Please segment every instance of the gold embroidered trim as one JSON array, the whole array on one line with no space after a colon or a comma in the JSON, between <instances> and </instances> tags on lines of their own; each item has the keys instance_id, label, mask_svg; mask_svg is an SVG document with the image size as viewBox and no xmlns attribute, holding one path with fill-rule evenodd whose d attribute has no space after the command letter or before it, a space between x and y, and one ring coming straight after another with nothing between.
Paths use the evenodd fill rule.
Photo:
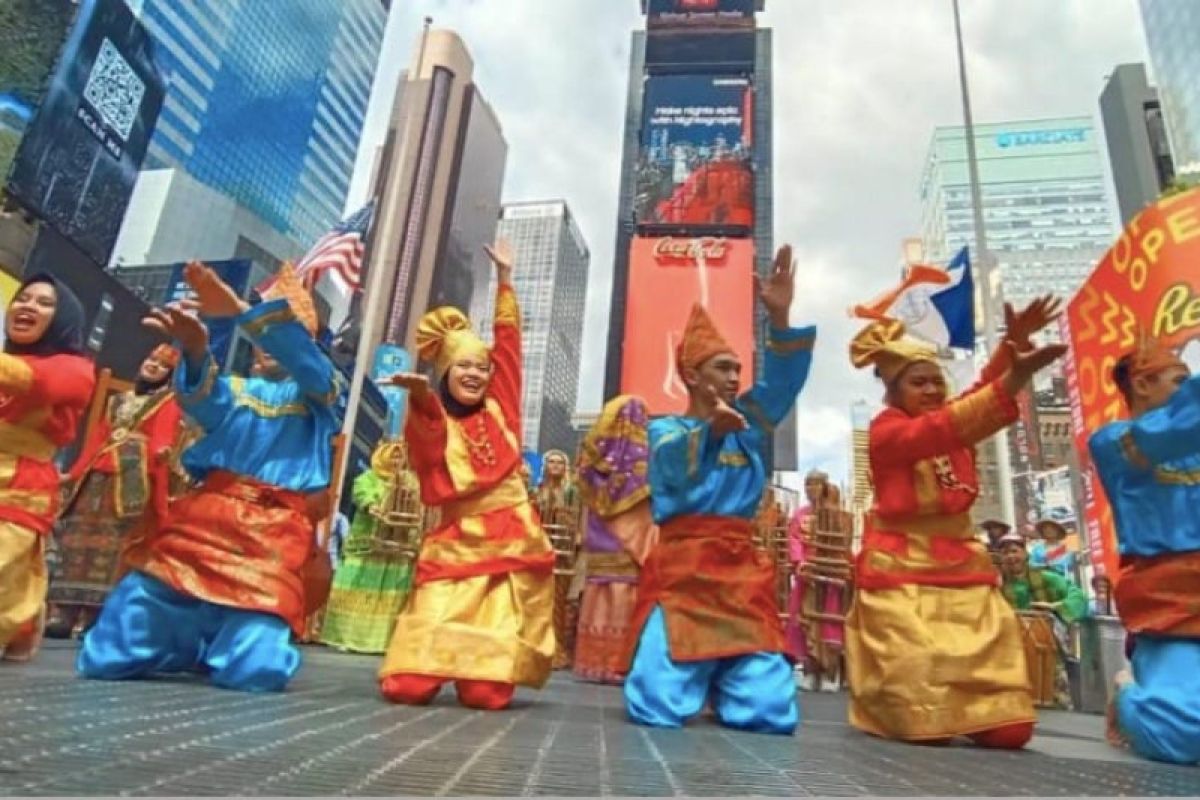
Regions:
<instances>
[{"instance_id":1,"label":"gold embroidered trim","mask_svg":"<svg viewBox=\"0 0 1200 800\"><path fill-rule=\"evenodd\" d=\"M704 428L696 428L688 432L688 456L687 473L689 477L693 477L697 474L699 467L699 452L701 443L700 439L704 432Z\"/></svg>"},{"instance_id":2,"label":"gold embroidered trim","mask_svg":"<svg viewBox=\"0 0 1200 800\"><path fill-rule=\"evenodd\" d=\"M200 384L193 393L180 393L179 400L182 405L189 406L197 404L208 399L219 376L219 370L211 354L206 354L203 374Z\"/></svg>"},{"instance_id":3,"label":"gold embroidered trim","mask_svg":"<svg viewBox=\"0 0 1200 800\"><path fill-rule=\"evenodd\" d=\"M775 426L770 421L761 407L754 399L747 395L742 397L740 403L741 409L753 419L754 423L767 433L773 433Z\"/></svg>"},{"instance_id":4,"label":"gold embroidered trim","mask_svg":"<svg viewBox=\"0 0 1200 800\"><path fill-rule=\"evenodd\" d=\"M1200 484L1200 469L1183 470L1164 466L1160 466L1154 470L1154 477L1156 481L1163 484L1179 486Z\"/></svg>"},{"instance_id":5,"label":"gold embroidered trim","mask_svg":"<svg viewBox=\"0 0 1200 800\"><path fill-rule=\"evenodd\" d=\"M253 337L258 337L271 325L297 321L297 317L290 307L285 304L282 308L270 311L243 323L242 326L246 333Z\"/></svg>"},{"instance_id":6,"label":"gold embroidered trim","mask_svg":"<svg viewBox=\"0 0 1200 800\"><path fill-rule=\"evenodd\" d=\"M750 461L744 454L729 452L721 452L718 456L718 465L738 468L750 466Z\"/></svg>"},{"instance_id":7,"label":"gold embroidered trim","mask_svg":"<svg viewBox=\"0 0 1200 800\"><path fill-rule=\"evenodd\" d=\"M0 449L9 454L44 461L49 461L53 459L57 448L40 432L32 428L5 422L0 422Z\"/></svg>"},{"instance_id":8,"label":"gold embroidered trim","mask_svg":"<svg viewBox=\"0 0 1200 800\"><path fill-rule=\"evenodd\" d=\"M503 285L497 292L495 315L495 324L509 325L520 329L521 323L520 312L514 289Z\"/></svg>"},{"instance_id":9,"label":"gold embroidered trim","mask_svg":"<svg viewBox=\"0 0 1200 800\"><path fill-rule=\"evenodd\" d=\"M293 402L282 404L273 404L254 396L245 390L245 380L239 376L231 376L230 385L234 405L248 408L261 417L272 418L287 416L303 416L309 413L308 409L303 402Z\"/></svg>"}]
</instances>

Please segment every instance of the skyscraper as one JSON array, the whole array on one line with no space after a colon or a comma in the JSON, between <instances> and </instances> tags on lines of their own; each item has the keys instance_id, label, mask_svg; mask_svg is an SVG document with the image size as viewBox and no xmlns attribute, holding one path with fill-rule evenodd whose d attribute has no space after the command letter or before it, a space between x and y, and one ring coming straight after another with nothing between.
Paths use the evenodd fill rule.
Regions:
<instances>
[{"instance_id":1,"label":"skyscraper","mask_svg":"<svg viewBox=\"0 0 1200 800\"><path fill-rule=\"evenodd\" d=\"M305 247L318 238L342 217L391 0L289 0L285 2L253 2L249 0L142 0L140 18L158 44L157 55L170 87L146 160L146 169L178 169L237 202L280 232Z\"/></svg>"},{"instance_id":2,"label":"skyscraper","mask_svg":"<svg viewBox=\"0 0 1200 800\"><path fill-rule=\"evenodd\" d=\"M1018 307L1047 292L1067 299L1072 296L1116 238L1094 123L1086 116L975 125L975 136L979 162L983 212L989 249L998 266L993 295ZM934 132L920 188L922 204L922 236L930 263L943 263L965 245L974 246L974 225L963 127L938 127ZM1025 525L1030 499L1028 474L1022 474L1021 466L1030 463L1029 438L1035 427L1031 403L1022 402L1020 419L1009 442L1014 478L1016 524ZM1002 507L996 449L980 448L979 472L981 493L975 511L979 519L1009 519L1011 511ZM1056 338L1058 329L1051 327L1047 334Z\"/></svg>"},{"instance_id":3,"label":"skyscraper","mask_svg":"<svg viewBox=\"0 0 1200 800\"><path fill-rule=\"evenodd\" d=\"M646 397L652 413L682 411L686 397L673 368L671 340L683 327L692 301L705 304L750 370L765 344L766 329L753 299L752 275L767 273L773 258L772 31L756 27L755 13L764 9L765 0L641 0L648 28L633 33L624 136L604 395L632 393ZM772 461L776 470L797 469L794 413L776 429Z\"/></svg>"},{"instance_id":4,"label":"skyscraper","mask_svg":"<svg viewBox=\"0 0 1200 800\"><path fill-rule=\"evenodd\" d=\"M1192 0L1141 0L1141 11L1151 60L1161 100L1176 171L1181 176L1195 178L1200 174L1200 5Z\"/></svg>"},{"instance_id":5,"label":"skyscraper","mask_svg":"<svg viewBox=\"0 0 1200 800\"><path fill-rule=\"evenodd\" d=\"M1114 240L1114 229L1094 123L1087 116L975 125L975 135L978 152L984 216L989 249L998 262L1002 298L1018 306L1048 291L1070 298ZM922 236L927 256L933 263L943 263L963 246L974 244L974 229L963 127L938 127L933 135L920 188L922 204Z\"/></svg>"},{"instance_id":6,"label":"skyscraper","mask_svg":"<svg viewBox=\"0 0 1200 800\"><path fill-rule=\"evenodd\" d=\"M1148 84L1144 64L1124 64L1118 66L1108 80L1100 97L1100 106L1116 197L1122 222L1127 224L1140 211L1158 198L1174 176L1173 163L1157 91Z\"/></svg>"},{"instance_id":7,"label":"skyscraper","mask_svg":"<svg viewBox=\"0 0 1200 800\"><path fill-rule=\"evenodd\" d=\"M581 346L590 254L580 230L565 201L507 203L502 210L498 233L511 241L515 252L514 286L522 307L524 358L524 447L540 452L556 447L573 455L579 437L573 426L579 382Z\"/></svg>"},{"instance_id":8,"label":"skyscraper","mask_svg":"<svg viewBox=\"0 0 1200 800\"><path fill-rule=\"evenodd\" d=\"M482 247L494 240L507 152L499 121L473 81L473 62L462 40L450 30L427 30L419 40L411 69L401 76L373 192L380 200L380 214L374 238L370 270L382 270L379 298L366 297L368 303L382 303L384 310L364 334L370 347L383 340L411 348L416 321L431 304L451 304L470 311L476 317L485 306L491 268Z\"/></svg>"}]
</instances>

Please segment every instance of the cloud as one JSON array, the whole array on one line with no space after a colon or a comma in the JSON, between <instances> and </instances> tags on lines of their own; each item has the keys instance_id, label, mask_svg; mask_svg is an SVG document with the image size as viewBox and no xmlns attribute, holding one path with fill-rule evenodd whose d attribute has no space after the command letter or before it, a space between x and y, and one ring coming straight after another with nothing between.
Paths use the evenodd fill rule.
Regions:
<instances>
[{"instance_id":1,"label":"cloud","mask_svg":"<svg viewBox=\"0 0 1200 800\"><path fill-rule=\"evenodd\" d=\"M876 401L881 391L871 378L850 368L845 348L856 328L844 308L883 289L898 274L901 240L920 231L919 182L934 126L960 124L961 109L950 2L942 0L770 0L759 24L773 29L775 64L775 240L795 244L799 264L796 321L814 321L820 326L813 371L800 401L801 467L823 465L835 476L846 474L850 403L859 398ZM643 23L634 0L403 0L394 8L377 92L410 56L424 15L460 33L476 60L476 82L497 113L510 146L505 199L565 198L573 207L592 252L580 409L600 407L622 134L631 31ZM1096 113L1104 77L1119 63L1146 60L1137 4L1131 0L973 0L962 4L976 121L984 122Z\"/></svg>"}]
</instances>

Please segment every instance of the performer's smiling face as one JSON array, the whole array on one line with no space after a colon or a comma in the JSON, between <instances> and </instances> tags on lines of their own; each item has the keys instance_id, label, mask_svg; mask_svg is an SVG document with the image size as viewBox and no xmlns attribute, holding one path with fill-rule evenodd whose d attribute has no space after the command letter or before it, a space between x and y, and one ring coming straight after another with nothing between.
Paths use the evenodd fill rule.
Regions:
<instances>
[{"instance_id":1,"label":"performer's smiling face","mask_svg":"<svg viewBox=\"0 0 1200 800\"><path fill-rule=\"evenodd\" d=\"M8 308L6 316L6 335L12 342L22 345L31 345L37 343L45 333L53 320L57 306L57 293L52 283L34 282L23 288L14 298Z\"/></svg>"},{"instance_id":2,"label":"performer's smiling face","mask_svg":"<svg viewBox=\"0 0 1200 800\"><path fill-rule=\"evenodd\" d=\"M446 385L451 396L460 403L466 406L473 406L482 402L490 383L492 373L490 361L481 357L466 357L458 360L451 364L446 375Z\"/></svg>"},{"instance_id":3,"label":"performer's smiling face","mask_svg":"<svg viewBox=\"0 0 1200 800\"><path fill-rule=\"evenodd\" d=\"M261 348L255 347L253 353L252 375L273 381L281 380L286 377L286 373L281 364L272 356Z\"/></svg>"},{"instance_id":4,"label":"performer's smiling face","mask_svg":"<svg viewBox=\"0 0 1200 800\"><path fill-rule=\"evenodd\" d=\"M712 389L727 404L735 403L740 387L740 378L742 367L740 359L734 353L718 353L705 361L696 369L684 369L683 378L689 390L706 392Z\"/></svg>"},{"instance_id":5,"label":"performer's smiling face","mask_svg":"<svg viewBox=\"0 0 1200 800\"><path fill-rule=\"evenodd\" d=\"M1028 555L1024 546L1014 542L1008 542L1003 545L1001 552L1001 566L1005 574L1014 577L1018 577L1024 574L1027 567Z\"/></svg>"},{"instance_id":6,"label":"performer's smiling face","mask_svg":"<svg viewBox=\"0 0 1200 800\"><path fill-rule=\"evenodd\" d=\"M941 368L932 362L920 361L906 368L895 380L888 390L888 403L915 417L939 409L945 405L947 397L947 384Z\"/></svg>"},{"instance_id":7,"label":"performer's smiling face","mask_svg":"<svg viewBox=\"0 0 1200 800\"><path fill-rule=\"evenodd\" d=\"M159 359L155 354L152 354L143 361L139 371L139 377L143 380L149 383L157 383L166 379L171 371L171 366L167 363Z\"/></svg>"}]
</instances>

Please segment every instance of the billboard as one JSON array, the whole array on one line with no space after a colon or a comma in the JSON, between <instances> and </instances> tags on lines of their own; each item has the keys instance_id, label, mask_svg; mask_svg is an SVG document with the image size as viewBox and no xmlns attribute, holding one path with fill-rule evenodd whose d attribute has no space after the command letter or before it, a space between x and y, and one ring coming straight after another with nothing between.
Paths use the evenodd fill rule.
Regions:
<instances>
[{"instance_id":1,"label":"billboard","mask_svg":"<svg viewBox=\"0 0 1200 800\"><path fill-rule=\"evenodd\" d=\"M686 390L676 371L675 350L694 302L705 306L743 363L743 385L748 387L753 379L754 351L754 298L753 294L754 250L751 239L635 237L631 246L621 371L621 393L639 394L647 403L651 414L682 413L687 405Z\"/></svg>"},{"instance_id":2,"label":"billboard","mask_svg":"<svg viewBox=\"0 0 1200 800\"><path fill-rule=\"evenodd\" d=\"M1074 441L1081 459L1085 537L1096 570L1115 579L1119 563L1113 515L1087 451L1087 438L1095 429L1128 413L1110 372L1119 357L1134 347L1140 325L1169 345L1178 348L1194 371L1200 366L1200 272L1194 267L1200 260L1200 189L1160 200L1133 219L1070 303L1061 321L1063 340L1070 343L1066 366Z\"/></svg>"},{"instance_id":3,"label":"billboard","mask_svg":"<svg viewBox=\"0 0 1200 800\"><path fill-rule=\"evenodd\" d=\"M644 6L648 15L648 28L654 28L689 26L753 26L756 7L761 0L644 0Z\"/></svg>"},{"instance_id":4,"label":"billboard","mask_svg":"<svg viewBox=\"0 0 1200 800\"><path fill-rule=\"evenodd\" d=\"M236 336L236 321L232 318L206 320L206 325L209 331L209 349L218 365L225 365ZM204 262L228 285L241 297L245 296L249 283L252 261L244 259L220 261ZM194 297L194 293L183 277L184 263L174 264L162 299L164 303L170 303Z\"/></svg>"},{"instance_id":5,"label":"billboard","mask_svg":"<svg viewBox=\"0 0 1200 800\"><path fill-rule=\"evenodd\" d=\"M0 31L4 31L3 45L0 49L0 178L7 177L18 146L28 125L41 102L49 78L75 12L75 4L70 0L5 0L0 6Z\"/></svg>"},{"instance_id":6,"label":"billboard","mask_svg":"<svg viewBox=\"0 0 1200 800\"><path fill-rule=\"evenodd\" d=\"M47 91L22 140L13 163L8 189L27 209L56 228L98 264L107 263L163 100L163 79L153 62L150 37L121 0L83 0Z\"/></svg>"},{"instance_id":7,"label":"billboard","mask_svg":"<svg viewBox=\"0 0 1200 800\"><path fill-rule=\"evenodd\" d=\"M750 229L754 223L753 126L753 90L749 78L738 76L702 75L657 75L646 78L643 122L636 174L635 216L639 225L735 228Z\"/></svg>"}]
</instances>

